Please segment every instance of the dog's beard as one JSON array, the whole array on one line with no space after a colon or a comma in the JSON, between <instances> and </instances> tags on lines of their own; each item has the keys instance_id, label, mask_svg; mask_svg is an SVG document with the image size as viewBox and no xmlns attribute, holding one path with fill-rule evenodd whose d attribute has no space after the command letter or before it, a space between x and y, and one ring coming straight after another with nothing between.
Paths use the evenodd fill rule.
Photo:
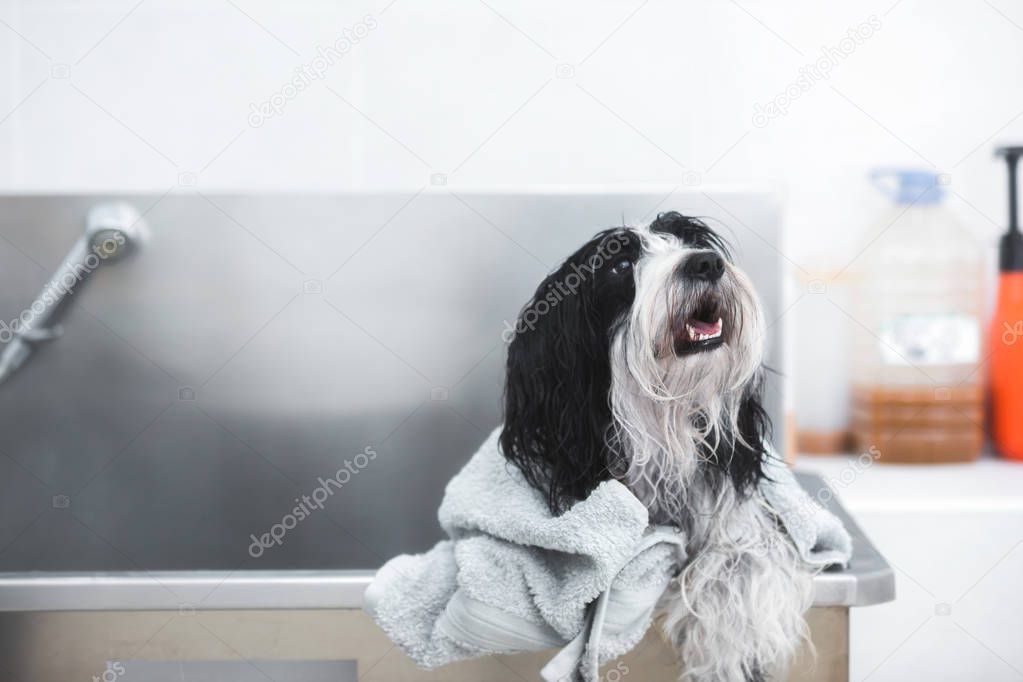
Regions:
<instances>
[{"instance_id":1,"label":"dog's beard","mask_svg":"<svg viewBox=\"0 0 1023 682\"><path fill-rule=\"evenodd\" d=\"M775 516L753 490L741 491L727 475L728 462L712 461L725 455L759 457L764 444L746 442L739 422L743 404L760 378L765 323L754 289L745 274L730 264L715 283L676 276L680 264L691 254L683 250L666 248L645 254L636 268L636 295L630 312L613 338L611 351L613 435L615 448L622 454L622 477L651 513L651 522L676 525L686 534L688 561L674 588L669 589L662 600L663 627L683 659L687 680L761 679L762 667L789 659L808 631L801 614L809 607L811 582L792 543L781 533ZM721 319L720 341L693 335L692 316ZM696 329L714 329L705 323Z\"/></svg>"},{"instance_id":2,"label":"dog's beard","mask_svg":"<svg viewBox=\"0 0 1023 682\"><path fill-rule=\"evenodd\" d=\"M675 273L689 253L675 248L647 253L636 269L636 295L632 308L613 339L611 351L613 440L622 457L623 477L657 520L683 524L688 513L709 503L692 497L709 492L706 485L694 485L696 477L708 473L707 459L728 448L731 439L742 439L738 425L740 406L750 384L758 379L763 353L764 320L753 286L744 273L730 265L715 284L678 277ZM692 337L691 315L710 306L721 321L721 344L706 350L684 351ZM758 451L761 444L745 444Z\"/></svg>"}]
</instances>

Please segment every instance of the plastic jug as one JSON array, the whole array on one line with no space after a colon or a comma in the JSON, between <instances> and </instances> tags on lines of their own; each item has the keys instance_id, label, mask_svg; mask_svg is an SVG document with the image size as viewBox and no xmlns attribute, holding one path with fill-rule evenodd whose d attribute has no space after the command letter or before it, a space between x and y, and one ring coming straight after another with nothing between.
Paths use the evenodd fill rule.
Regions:
<instances>
[{"instance_id":1,"label":"plastic jug","mask_svg":"<svg viewBox=\"0 0 1023 682\"><path fill-rule=\"evenodd\" d=\"M971 460L979 455L983 442L983 372L979 372L985 265L983 251L944 204L945 192L936 174L930 171L886 169L872 172L873 183L892 200L857 260L854 287L853 366L852 434L859 450L878 449L882 461L927 462Z\"/></svg>"}]
</instances>

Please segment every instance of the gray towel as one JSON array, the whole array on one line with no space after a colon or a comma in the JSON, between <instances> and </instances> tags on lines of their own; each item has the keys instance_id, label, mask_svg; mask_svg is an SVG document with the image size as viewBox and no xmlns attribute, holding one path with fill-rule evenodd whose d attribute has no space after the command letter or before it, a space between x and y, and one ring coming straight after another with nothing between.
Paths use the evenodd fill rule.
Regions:
<instances>
[{"instance_id":1,"label":"gray towel","mask_svg":"<svg viewBox=\"0 0 1023 682\"><path fill-rule=\"evenodd\" d=\"M598 665L627 652L645 636L658 600L685 560L683 536L675 527L650 526L646 508L620 481L606 481L560 516L552 516L542 497L500 453L497 429L449 484L439 511L440 525L449 537L424 554L397 556L382 567L365 595L365 607L388 636L419 665L429 668L476 656L564 647L542 673L545 680L596 677ZM777 510L805 561L815 566L848 562L852 544L840 521L808 498L783 462L772 456L762 490L769 504Z\"/></svg>"},{"instance_id":2,"label":"gray towel","mask_svg":"<svg viewBox=\"0 0 1023 682\"><path fill-rule=\"evenodd\" d=\"M824 508L804 491L787 465L771 448L763 470L768 480L764 481L759 488L769 505L782 521L787 533L793 541L804 562L815 568L824 568L828 566L847 566L852 553L852 543L850 535L836 516Z\"/></svg>"}]
</instances>

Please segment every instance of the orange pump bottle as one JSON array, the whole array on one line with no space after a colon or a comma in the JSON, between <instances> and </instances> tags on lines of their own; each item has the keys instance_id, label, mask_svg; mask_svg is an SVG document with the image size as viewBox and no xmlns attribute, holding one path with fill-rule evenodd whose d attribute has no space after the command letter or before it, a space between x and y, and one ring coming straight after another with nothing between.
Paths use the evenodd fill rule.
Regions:
<instances>
[{"instance_id":1,"label":"orange pump bottle","mask_svg":"<svg viewBox=\"0 0 1023 682\"><path fill-rule=\"evenodd\" d=\"M995 446L999 453L1008 459L1023 461L1023 236L1020 232L1017 212L1017 162L1023 151L1023 147L1005 147L997 150L998 154L1006 158L1009 177L1009 229L1001 238L999 259L1000 265L997 301L989 339L990 362L991 421Z\"/></svg>"}]
</instances>

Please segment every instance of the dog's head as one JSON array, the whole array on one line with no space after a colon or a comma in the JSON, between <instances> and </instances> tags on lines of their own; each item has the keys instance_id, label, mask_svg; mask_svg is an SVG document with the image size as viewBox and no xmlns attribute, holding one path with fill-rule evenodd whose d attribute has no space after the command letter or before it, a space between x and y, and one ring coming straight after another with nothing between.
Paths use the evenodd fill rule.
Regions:
<instances>
[{"instance_id":1,"label":"dog's head","mask_svg":"<svg viewBox=\"0 0 1023 682\"><path fill-rule=\"evenodd\" d=\"M728 484L743 494L760 478L767 418L760 404L764 323L755 292L747 276L732 263L724 241L702 221L672 212L661 215L647 228L615 228L601 231L543 281L520 315L509 347L501 445L505 454L546 497L554 512L588 495L599 482L613 477L626 481L647 504L675 517L685 505L686 491L698 475L717 485Z\"/></svg>"}]
</instances>

